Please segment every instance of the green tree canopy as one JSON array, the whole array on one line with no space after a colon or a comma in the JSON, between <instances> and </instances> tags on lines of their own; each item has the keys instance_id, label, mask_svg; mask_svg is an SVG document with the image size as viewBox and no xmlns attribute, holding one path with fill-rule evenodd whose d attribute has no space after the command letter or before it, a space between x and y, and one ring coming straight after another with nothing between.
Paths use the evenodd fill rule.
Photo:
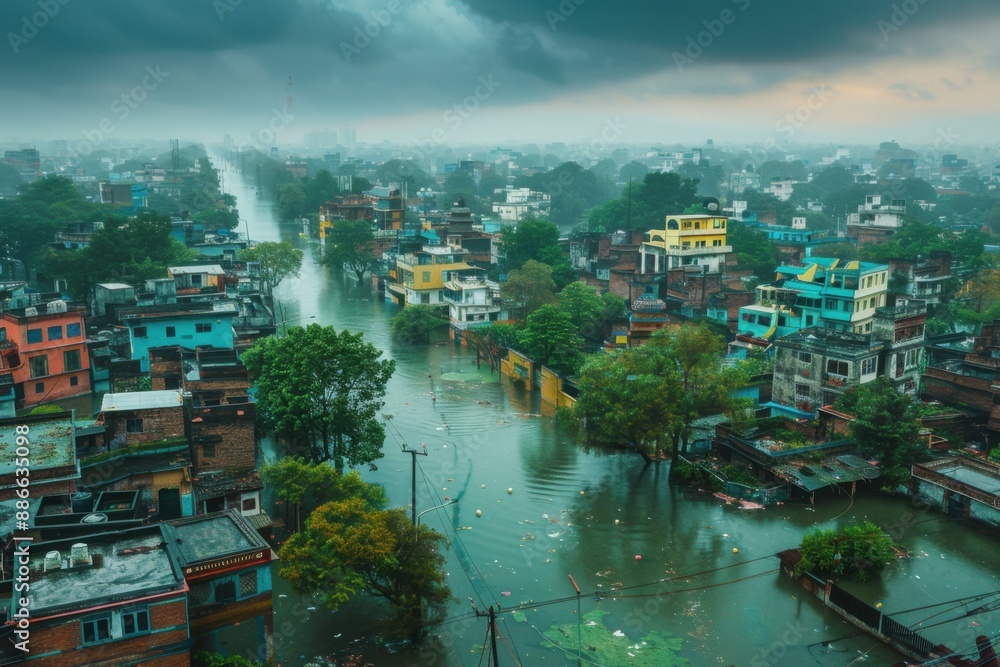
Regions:
<instances>
[{"instance_id":1,"label":"green tree canopy","mask_svg":"<svg viewBox=\"0 0 1000 667\"><path fill-rule=\"evenodd\" d=\"M569 315L581 337L592 343L600 343L610 335L612 323L627 318L627 305L621 297L609 292L599 296L595 288L581 281L575 281L563 288L557 295L559 309Z\"/></svg>"},{"instance_id":2,"label":"green tree canopy","mask_svg":"<svg viewBox=\"0 0 1000 667\"><path fill-rule=\"evenodd\" d=\"M86 298L96 283L110 280L132 284L136 284L150 278L163 277L170 265L181 265L192 260L196 254L171 236L171 224L168 218L149 213L143 213L132 219L112 217L105 221L102 228L93 234L89 244L82 249L53 251L46 257L46 271L53 277L66 279L70 290L78 298Z\"/></svg>"},{"instance_id":3,"label":"green tree canopy","mask_svg":"<svg viewBox=\"0 0 1000 667\"><path fill-rule=\"evenodd\" d=\"M344 475L326 462L309 461L300 457L281 457L277 462L265 465L260 472L267 488L274 494L275 498L292 504L296 511L296 530L300 529L300 509L308 501L316 505L354 497L360 497L373 506L384 506L387 500L382 486L366 483L357 471L350 471Z\"/></svg>"},{"instance_id":4,"label":"green tree canopy","mask_svg":"<svg viewBox=\"0 0 1000 667\"><path fill-rule=\"evenodd\" d=\"M515 225L506 226L502 233L502 244L508 272L519 268L530 260L553 266L567 261L559 244L560 233L555 223L545 220L529 217L521 220Z\"/></svg>"},{"instance_id":5,"label":"green tree canopy","mask_svg":"<svg viewBox=\"0 0 1000 667\"><path fill-rule=\"evenodd\" d=\"M259 263L261 287L264 293L270 295L278 284L287 277L298 277L300 270L304 252L295 248L288 242L259 242L252 247L244 249L240 254L240 260Z\"/></svg>"},{"instance_id":6,"label":"green tree canopy","mask_svg":"<svg viewBox=\"0 0 1000 667\"><path fill-rule=\"evenodd\" d=\"M422 304L414 304L404 308L392 318L390 324L392 336L397 341L413 344L429 342L431 333L435 330L448 325L449 319L442 315L442 309Z\"/></svg>"},{"instance_id":7,"label":"green tree canopy","mask_svg":"<svg viewBox=\"0 0 1000 667\"><path fill-rule=\"evenodd\" d=\"M256 389L258 411L266 427L274 430L293 453L299 453L316 462L332 461L337 469L369 463L382 457L384 429L377 416L382 406L386 385L395 368L394 361L381 359L382 352L371 344L363 341L363 335L312 324L307 327L291 327L285 336L262 338L241 356Z\"/></svg>"},{"instance_id":8,"label":"green tree canopy","mask_svg":"<svg viewBox=\"0 0 1000 667\"><path fill-rule=\"evenodd\" d=\"M553 305L549 304L542 306L527 316L525 325L518 333L517 339L519 349L536 362L550 367L563 374L573 374L579 365L583 340L577 332L577 327L570 316Z\"/></svg>"},{"instance_id":9,"label":"green tree canopy","mask_svg":"<svg viewBox=\"0 0 1000 667\"><path fill-rule=\"evenodd\" d=\"M834 405L837 410L852 415L853 419L850 425L850 434L857 447L866 454L877 458L883 479L892 487L909 479L912 465L924 458L926 450L918 436L921 427L919 417L912 397L897 390L888 378L880 377L875 381L854 387L839 396Z\"/></svg>"},{"instance_id":10,"label":"green tree canopy","mask_svg":"<svg viewBox=\"0 0 1000 667\"><path fill-rule=\"evenodd\" d=\"M554 303L556 299L556 284L552 277L552 267L534 260L528 260L521 268L511 271L506 280L501 286L502 296L515 307L520 309L526 315L536 310L543 305Z\"/></svg>"},{"instance_id":11,"label":"green tree canopy","mask_svg":"<svg viewBox=\"0 0 1000 667\"><path fill-rule=\"evenodd\" d=\"M880 572L890 563L894 561L896 556L892 539L879 526L867 521L859 523L853 523L839 529L816 528L806 533L800 547L802 558L795 568L800 573L807 571L818 574L843 576L863 581Z\"/></svg>"},{"instance_id":12,"label":"green tree canopy","mask_svg":"<svg viewBox=\"0 0 1000 667\"><path fill-rule=\"evenodd\" d=\"M346 220L337 222L327 233L326 246L326 253L323 259L324 263L354 272L359 286L363 283L364 274L372 270L376 263L374 235L370 223L364 220Z\"/></svg>"},{"instance_id":13,"label":"green tree canopy","mask_svg":"<svg viewBox=\"0 0 1000 667\"><path fill-rule=\"evenodd\" d=\"M445 560L441 550L445 543L445 537L425 526L412 527L403 509L385 510L383 502L373 502L370 498L353 497L332 501L321 506L307 519L305 529L291 536L279 552L281 560L280 574L288 579L297 591L318 596L325 605L334 609L359 593L366 593L386 599L394 612L388 624L388 634L406 636L415 641L421 640L428 628L444 619L447 607L452 598L444 570Z\"/></svg>"},{"instance_id":14,"label":"green tree canopy","mask_svg":"<svg viewBox=\"0 0 1000 667\"><path fill-rule=\"evenodd\" d=\"M301 184L297 183L286 183L279 186L277 198L277 204L280 216L284 220L290 220L304 216L313 211L308 211L307 204L306 194Z\"/></svg>"},{"instance_id":15,"label":"green tree canopy","mask_svg":"<svg viewBox=\"0 0 1000 667\"><path fill-rule=\"evenodd\" d=\"M643 229L662 228L668 215L679 215L690 206L701 201L698 192L698 180L687 179L675 172L664 173L647 173L641 183L634 183L626 187L622 197L592 209L589 215L590 229L602 229L609 231L628 228L630 219L632 229Z\"/></svg>"},{"instance_id":16,"label":"green tree canopy","mask_svg":"<svg viewBox=\"0 0 1000 667\"><path fill-rule=\"evenodd\" d=\"M730 221L728 228L727 242L732 246L736 254L738 265L741 269L748 269L757 277L762 280L769 280L774 277L776 268L781 262L781 256L775 245L769 240L764 232L749 226L740 221Z\"/></svg>"},{"instance_id":17,"label":"green tree canopy","mask_svg":"<svg viewBox=\"0 0 1000 667\"><path fill-rule=\"evenodd\" d=\"M732 392L746 383L745 373L739 368L723 368L721 360L726 341L706 324L659 331L644 345L615 354L605 353L593 356L578 373L579 396L572 413L585 425L585 437L591 444L634 447L648 459L660 457L666 450L676 455L685 448L692 423L701 416L718 412L732 412L743 405L732 397Z\"/></svg>"}]
</instances>

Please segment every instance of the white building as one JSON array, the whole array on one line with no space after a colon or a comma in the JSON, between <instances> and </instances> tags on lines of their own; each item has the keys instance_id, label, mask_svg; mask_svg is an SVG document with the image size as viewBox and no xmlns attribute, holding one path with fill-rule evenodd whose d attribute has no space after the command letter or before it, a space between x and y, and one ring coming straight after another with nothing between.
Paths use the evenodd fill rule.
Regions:
<instances>
[{"instance_id":1,"label":"white building","mask_svg":"<svg viewBox=\"0 0 1000 667\"><path fill-rule=\"evenodd\" d=\"M487 279L484 272L472 274L454 275L445 284L444 301L448 304L450 325L456 332L488 326L497 321L506 318L498 283Z\"/></svg>"}]
</instances>

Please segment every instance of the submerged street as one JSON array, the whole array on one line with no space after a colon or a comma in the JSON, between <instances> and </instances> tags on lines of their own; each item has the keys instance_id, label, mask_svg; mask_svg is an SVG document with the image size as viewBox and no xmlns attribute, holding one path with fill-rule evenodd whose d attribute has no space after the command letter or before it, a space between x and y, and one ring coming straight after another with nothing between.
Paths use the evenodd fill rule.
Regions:
<instances>
[{"instance_id":1,"label":"submerged street","mask_svg":"<svg viewBox=\"0 0 1000 667\"><path fill-rule=\"evenodd\" d=\"M385 646L369 636L375 602L360 601L333 612L294 592L280 576L274 578L275 656L280 665L294 666L356 654L378 666L478 665L488 622L472 613L500 607L500 665L575 665L578 604L584 617L584 664L601 664L588 657L588 639L620 632L628 639L617 664L764 665L811 665L890 664L902 658L875 639L857 631L778 570L776 552L798 546L804 532L815 526L836 527L854 519L874 521L912 554L889 567L879 581L846 585L856 596L892 614L999 589L995 567L998 538L947 520L941 512L914 507L865 488L854 501L848 495L818 497L815 506L790 504L753 512L728 506L708 493L668 484L666 464L645 466L636 455L585 451L561 433L549 408L533 393L517 389L476 364L474 352L449 344L409 347L391 342L388 321L397 310L369 287L315 262L313 241L300 237L300 225L278 222L273 202L260 197L231 167L216 159L253 241L289 241L306 252L300 277L282 282L275 295L282 305L277 318L292 326L314 322L361 332L397 364L382 411L389 420L383 458L364 478L384 485L394 507L410 504L410 458L399 447L426 445L429 455L417 459L417 512L457 499L457 503L423 514L422 521L449 537L448 573L455 600L449 619L423 647ZM1000 631L998 615L983 615L922 630L928 638L960 650L968 647L976 635ZM955 617L965 607L946 605L896 616L900 622L933 625ZM554 626L566 626L555 632L566 653L544 636ZM572 575L583 591L579 601L567 575ZM273 517L285 515L281 506L268 508ZM226 647L241 653L256 647Z\"/></svg>"}]
</instances>

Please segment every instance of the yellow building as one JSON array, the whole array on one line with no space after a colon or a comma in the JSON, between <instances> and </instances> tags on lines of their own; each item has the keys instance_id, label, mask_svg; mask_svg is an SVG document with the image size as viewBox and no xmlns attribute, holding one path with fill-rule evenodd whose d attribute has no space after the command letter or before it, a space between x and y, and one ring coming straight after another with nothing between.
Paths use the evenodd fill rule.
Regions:
<instances>
[{"instance_id":1,"label":"yellow building","mask_svg":"<svg viewBox=\"0 0 1000 667\"><path fill-rule=\"evenodd\" d=\"M732 252L732 247L727 244L727 218L723 216L701 214L667 216L662 227L649 230L640 249L641 273L663 273L670 269L692 266L707 267L709 273L720 272L725 262L726 255Z\"/></svg>"},{"instance_id":2,"label":"yellow building","mask_svg":"<svg viewBox=\"0 0 1000 667\"><path fill-rule=\"evenodd\" d=\"M446 245L425 245L419 252L402 255L396 259L395 282L388 286L395 302L401 305L423 304L443 307L449 305L446 299L446 283L453 279L457 279L464 273L475 272L477 268L468 264L465 260L468 250Z\"/></svg>"}]
</instances>

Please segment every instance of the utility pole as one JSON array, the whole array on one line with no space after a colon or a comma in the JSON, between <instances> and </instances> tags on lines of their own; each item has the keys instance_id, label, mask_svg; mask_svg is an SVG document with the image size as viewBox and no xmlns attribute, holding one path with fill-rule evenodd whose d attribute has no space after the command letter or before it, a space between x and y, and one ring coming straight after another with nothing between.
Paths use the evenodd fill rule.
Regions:
<instances>
[{"instance_id":1,"label":"utility pole","mask_svg":"<svg viewBox=\"0 0 1000 667\"><path fill-rule=\"evenodd\" d=\"M492 604L489 608L489 621L490 625L491 647L493 659L493 667L499 667L496 636L495 612Z\"/></svg>"},{"instance_id":2,"label":"utility pole","mask_svg":"<svg viewBox=\"0 0 1000 667\"><path fill-rule=\"evenodd\" d=\"M425 443L421 442L422 451L410 448L403 443L401 446L402 451L411 455L411 501L412 505L411 512L413 526L417 528L416 493L416 456L419 455L427 456L428 454Z\"/></svg>"},{"instance_id":3,"label":"utility pole","mask_svg":"<svg viewBox=\"0 0 1000 667\"><path fill-rule=\"evenodd\" d=\"M578 636L578 666L582 664L582 634L581 601L581 589L571 574L569 574L568 578L575 590L577 598Z\"/></svg>"}]
</instances>

